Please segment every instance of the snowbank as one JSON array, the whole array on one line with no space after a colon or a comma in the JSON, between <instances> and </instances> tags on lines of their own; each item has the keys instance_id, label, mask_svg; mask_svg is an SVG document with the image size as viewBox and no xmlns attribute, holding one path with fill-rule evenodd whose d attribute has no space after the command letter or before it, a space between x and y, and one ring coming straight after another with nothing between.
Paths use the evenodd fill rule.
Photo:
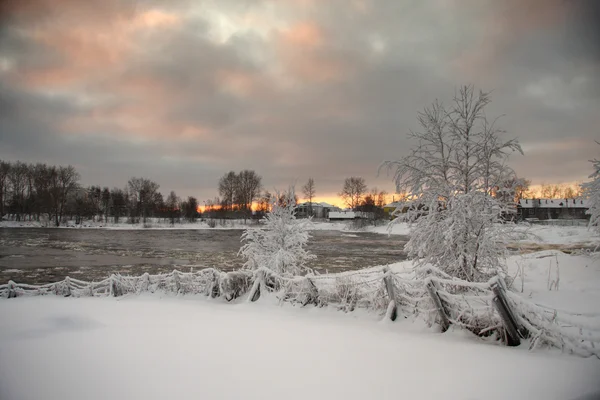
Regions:
<instances>
[{"instance_id":1,"label":"snowbank","mask_svg":"<svg viewBox=\"0 0 600 400\"><path fill-rule=\"evenodd\" d=\"M546 244L551 245L555 244L570 245L596 245L600 244L600 236L593 231L583 226L552 226L521 224L516 225L517 234L520 236L518 242L523 243ZM391 225L391 231L387 225L366 228L367 231L381 234L410 235L410 229L407 223L403 222L399 222Z\"/></svg>"},{"instance_id":2,"label":"snowbank","mask_svg":"<svg viewBox=\"0 0 600 400\"><path fill-rule=\"evenodd\" d=\"M196 230L205 229L226 230L230 229L241 230L251 227L262 227L249 219L245 224L242 220L216 220L216 227L211 227L205 222L200 221L194 222L182 222L171 224L162 220L150 219L147 224L128 224L124 218L123 221L116 224L110 223L85 221L82 225L76 225L72 221L58 228L71 229L98 229L131 230L157 229L168 230ZM51 224L42 223L35 221L0 221L0 228L56 228ZM351 225L347 222L314 221L311 230L325 230L346 231L351 230Z\"/></svg>"},{"instance_id":3,"label":"snowbank","mask_svg":"<svg viewBox=\"0 0 600 400\"><path fill-rule=\"evenodd\" d=\"M485 398L490 399L571 399L593 392L600 393L600 361L547 352L528 353L526 349L479 343L464 332L432 333L410 323L374 323L375 315L347 314L315 308L274 307L268 303L231 305L195 298L163 298L144 296L118 299L37 297L0 301L0 399L101 399L112 398L135 399L175 398L180 399L292 399L323 398L353 400L398 398L439 399Z\"/></svg>"},{"instance_id":4,"label":"snowbank","mask_svg":"<svg viewBox=\"0 0 600 400\"><path fill-rule=\"evenodd\" d=\"M594 231L583 226L555 226L533 225L525 225L517 225L517 231L523 234L521 242L528 243L565 244L569 245L574 244L600 244L600 237Z\"/></svg>"}]
</instances>

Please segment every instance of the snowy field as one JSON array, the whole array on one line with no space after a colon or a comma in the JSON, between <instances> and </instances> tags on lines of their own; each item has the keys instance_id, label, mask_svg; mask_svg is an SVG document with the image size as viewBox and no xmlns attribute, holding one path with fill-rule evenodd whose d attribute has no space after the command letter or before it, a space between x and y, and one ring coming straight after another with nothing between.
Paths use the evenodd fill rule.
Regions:
<instances>
[{"instance_id":1,"label":"snowy field","mask_svg":"<svg viewBox=\"0 0 600 400\"><path fill-rule=\"evenodd\" d=\"M157 398L208 399L383 399L390 398L441 399L589 399L600 397L600 361L593 357L586 359L563 353L556 349L541 348L529 353L527 341L517 348L508 348L495 341L480 339L466 331L453 327L444 335L426 326L421 319L401 319L394 323L382 321L383 316L364 310L345 313L329 308L277 306L272 295L252 304L241 300L235 304L194 295L178 296L155 293L117 298L98 298L26 297L0 301L0 399L152 399ZM588 313L600 313L600 261L588 256L567 255L557 251L546 251L509 258L509 273L516 278L513 289L527 299L556 308ZM410 266L408 261L392 265L392 269L401 270ZM559 288L551 285L559 276Z\"/></svg>"},{"instance_id":2,"label":"snowy field","mask_svg":"<svg viewBox=\"0 0 600 400\"><path fill-rule=\"evenodd\" d=\"M416 323L378 323L376 316L357 313L346 314L327 309L306 309L274 306L268 303L231 305L192 297L164 298L142 296L117 299L37 297L0 301L0 398L5 399L183 399L412 399L574 399L600 391L600 361L569 356L553 351L528 352L526 348L506 348L500 345L484 343L459 330L440 335Z\"/></svg>"}]
</instances>

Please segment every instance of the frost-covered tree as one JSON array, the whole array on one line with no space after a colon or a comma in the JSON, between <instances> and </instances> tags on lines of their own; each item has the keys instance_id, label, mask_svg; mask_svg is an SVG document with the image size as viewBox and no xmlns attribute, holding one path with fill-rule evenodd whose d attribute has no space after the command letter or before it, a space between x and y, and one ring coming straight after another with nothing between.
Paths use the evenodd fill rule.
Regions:
<instances>
[{"instance_id":1,"label":"frost-covered tree","mask_svg":"<svg viewBox=\"0 0 600 400\"><path fill-rule=\"evenodd\" d=\"M589 177L593 181L582 184L583 195L589 202L589 208L587 212L590 216L589 227L594 229L600 234L600 160L595 159L590 161L593 165L594 171Z\"/></svg>"},{"instance_id":2,"label":"frost-covered tree","mask_svg":"<svg viewBox=\"0 0 600 400\"><path fill-rule=\"evenodd\" d=\"M243 268L254 270L266 268L276 273L287 276L294 276L311 271L305 264L316 257L306 250L306 245L310 237L309 228L311 223L310 219L296 219L295 214L296 205L294 188L290 187L284 194L277 193L271 200L271 212L264 217L264 224L262 228L250 228L245 230L241 239L245 244L241 247L239 254L246 260ZM277 201L285 196L286 201Z\"/></svg>"},{"instance_id":3,"label":"frost-covered tree","mask_svg":"<svg viewBox=\"0 0 600 400\"><path fill-rule=\"evenodd\" d=\"M507 234L502 217L513 210L507 196L495 196L495 189L516 176L506 163L509 152L523 152L515 139L505 141L501 137L503 132L487 120L484 110L490 101L489 93L481 92L475 94L473 86L463 86L455 95L451 106L447 108L437 101L418 114L418 121L423 131L408 134L416 143L410 154L396 161L386 161L381 166L393 172L397 191L409 193L405 200L408 211L404 214L396 213L397 217L408 221L412 225L411 237L406 247L409 257L416 259L416 266L431 264L453 276L471 281L484 280L504 269Z\"/></svg>"}]
</instances>

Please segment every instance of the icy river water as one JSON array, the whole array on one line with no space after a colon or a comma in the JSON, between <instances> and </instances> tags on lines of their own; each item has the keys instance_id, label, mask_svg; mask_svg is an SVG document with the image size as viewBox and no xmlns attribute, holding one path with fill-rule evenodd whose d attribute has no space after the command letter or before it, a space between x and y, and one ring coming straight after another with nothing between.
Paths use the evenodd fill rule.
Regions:
<instances>
[{"instance_id":1,"label":"icy river water","mask_svg":"<svg viewBox=\"0 0 600 400\"><path fill-rule=\"evenodd\" d=\"M243 265L243 260L237 256L242 230L125 230L26 228L0 228L0 282L13 281L27 283L46 283L60 280L68 275L83 280L100 280L114 273L132 275L165 272L175 269L186 271L207 267L215 267L225 270L235 269ZM309 266L321 272L357 269L400 261L406 258L403 249L408 237L396 235L389 236L374 233L329 231L314 231L307 249L318 256Z\"/></svg>"}]
</instances>

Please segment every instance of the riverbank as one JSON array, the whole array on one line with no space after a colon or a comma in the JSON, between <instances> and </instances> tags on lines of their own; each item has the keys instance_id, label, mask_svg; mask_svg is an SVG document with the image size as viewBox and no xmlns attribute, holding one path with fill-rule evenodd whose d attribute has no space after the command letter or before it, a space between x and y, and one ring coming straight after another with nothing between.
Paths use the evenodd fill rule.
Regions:
<instances>
[{"instance_id":1,"label":"riverbank","mask_svg":"<svg viewBox=\"0 0 600 400\"><path fill-rule=\"evenodd\" d=\"M600 236L590 229L584 226L561 226L537 225L524 223L516 225L517 237L514 243L536 250L555 249L559 246L565 246L569 249L590 248L600 245ZM253 227L262 226L254 221L232 220L215 220L215 226L211 226L208 221L188 222L184 221L173 224L154 218L150 218L147 223L131 224L124 220L118 223L91 221L87 221L82 224L75 224L74 221L69 221L57 229L95 229L118 230L242 230ZM353 221L335 221L317 220L312 223L311 231L338 231L350 234L360 232L409 236L410 228L407 223L401 222L389 225L384 222L376 226L369 225L359 228ZM0 221L0 228L56 228L51 225L35 221Z\"/></svg>"},{"instance_id":2,"label":"riverbank","mask_svg":"<svg viewBox=\"0 0 600 400\"><path fill-rule=\"evenodd\" d=\"M75 221L68 221L63 225L56 227L50 223L34 221L0 221L0 228L46 228L69 229L98 229L121 230L199 230L203 229L212 230L242 230L251 227L260 227L261 225L255 221L251 220L223 220L215 219L212 227L210 220L199 220L195 222L190 222L184 221L172 223L156 218L149 218L146 223L139 223L135 224L127 223L125 219L118 223L99 221L86 221L80 224L75 224ZM321 230L350 231L355 230L350 222L342 222L314 221L311 230Z\"/></svg>"}]
</instances>

